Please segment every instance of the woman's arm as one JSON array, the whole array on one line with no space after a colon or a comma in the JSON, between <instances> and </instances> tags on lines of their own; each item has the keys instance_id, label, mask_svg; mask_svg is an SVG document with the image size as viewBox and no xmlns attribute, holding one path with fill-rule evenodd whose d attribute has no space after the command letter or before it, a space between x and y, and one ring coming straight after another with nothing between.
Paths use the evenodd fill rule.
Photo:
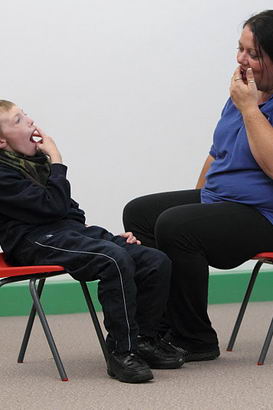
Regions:
<instances>
[{"instance_id":1,"label":"woman's arm","mask_svg":"<svg viewBox=\"0 0 273 410\"><path fill-rule=\"evenodd\" d=\"M230 90L233 102L240 111L242 115L244 122L251 152L256 161L261 168L269 177L273 179L273 127L265 117L258 107L258 91L255 82L252 70L250 69L247 70L247 85L242 81L235 80L235 76L237 79L240 75L240 73L237 69L234 74Z\"/></svg>"},{"instance_id":2,"label":"woman's arm","mask_svg":"<svg viewBox=\"0 0 273 410\"><path fill-rule=\"evenodd\" d=\"M214 158L210 155L209 154L203 166L199 177L195 188L197 189L201 189L205 184L205 176L212 163L214 160Z\"/></svg>"},{"instance_id":3,"label":"woman's arm","mask_svg":"<svg viewBox=\"0 0 273 410\"><path fill-rule=\"evenodd\" d=\"M273 154L273 128L268 121L260 111L259 109L253 110L250 109L243 112L242 113L248 137L251 152L256 161L264 172L266 174L273 179L273 160L272 162Z\"/></svg>"}]
</instances>

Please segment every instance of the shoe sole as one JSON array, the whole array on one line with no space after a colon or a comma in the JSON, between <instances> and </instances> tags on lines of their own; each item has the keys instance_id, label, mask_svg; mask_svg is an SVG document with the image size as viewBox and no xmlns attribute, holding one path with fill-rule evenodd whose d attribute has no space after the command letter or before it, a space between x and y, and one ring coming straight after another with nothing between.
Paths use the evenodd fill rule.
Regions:
<instances>
[{"instance_id":1,"label":"shoe sole","mask_svg":"<svg viewBox=\"0 0 273 410\"><path fill-rule=\"evenodd\" d=\"M185 358L185 362L203 361L208 361L217 359L220 355L220 353L210 353L212 354L204 353L189 353Z\"/></svg>"},{"instance_id":2,"label":"shoe sole","mask_svg":"<svg viewBox=\"0 0 273 410\"><path fill-rule=\"evenodd\" d=\"M128 375L128 377L124 376L125 377L119 377L112 371L108 368L107 371L108 375L112 378L116 379L122 382L129 383L142 383L147 382L153 379L153 374L151 373L147 373L147 374L143 376L139 375Z\"/></svg>"},{"instance_id":3,"label":"shoe sole","mask_svg":"<svg viewBox=\"0 0 273 410\"><path fill-rule=\"evenodd\" d=\"M144 359L147 363L151 369L177 369L182 367L185 362L184 358L180 361L179 362L177 361L168 363L164 362L160 363L156 362L154 363L151 361L147 360L147 357L146 360Z\"/></svg>"},{"instance_id":4,"label":"shoe sole","mask_svg":"<svg viewBox=\"0 0 273 410\"><path fill-rule=\"evenodd\" d=\"M184 362L203 361L215 360L216 359L220 356L220 350L218 349L213 351L207 352L193 352L191 353L185 349L162 339L163 344L167 346L171 344L172 349L173 349L181 353L183 353Z\"/></svg>"}]
</instances>

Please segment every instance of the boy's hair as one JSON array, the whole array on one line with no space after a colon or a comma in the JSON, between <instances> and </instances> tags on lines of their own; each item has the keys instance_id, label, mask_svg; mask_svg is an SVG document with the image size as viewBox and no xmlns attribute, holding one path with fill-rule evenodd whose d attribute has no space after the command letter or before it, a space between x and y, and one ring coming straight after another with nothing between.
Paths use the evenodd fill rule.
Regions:
<instances>
[{"instance_id":1,"label":"boy's hair","mask_svg":"<svg viewBox=\"0 0 273 410\"><path fill-rule=\"evenodd\" d=\"M10 101L6 100L0 100L0 112L6 112L10 110L15 104Z\"/></svg>"},{"instance_id":2,"label":"boy's hair","mask_svg":"<svg viewBox=\"0 0 273 410\"><path fill-rule=\"evenodd\" d=\"M6 112L10 111L15 104L10 101L6 100L0 100L0 114ZM0 123L0 135L2 134L1 125L1 120Z\"/></svg>"}]
</instances>

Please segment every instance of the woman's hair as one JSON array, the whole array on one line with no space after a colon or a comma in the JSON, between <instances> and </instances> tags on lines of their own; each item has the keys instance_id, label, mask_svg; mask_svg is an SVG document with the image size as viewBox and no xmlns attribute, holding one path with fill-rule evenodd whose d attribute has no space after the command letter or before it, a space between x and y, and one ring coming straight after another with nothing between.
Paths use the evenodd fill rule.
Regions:
<instances>
[{"instance_id":1,"label":"woman's hair","mask_svg":"<svg viewBox=\"0 0 273 410\"><path fill-rule=\"evenodd\" d=\"M243 27L248 26L253 33L254 41L255 46L259 53L260 59L263 61L261 49L268 55L273 63L273 10L266 10L255 15L246 20Z\"/></svg>"}]
</instances>

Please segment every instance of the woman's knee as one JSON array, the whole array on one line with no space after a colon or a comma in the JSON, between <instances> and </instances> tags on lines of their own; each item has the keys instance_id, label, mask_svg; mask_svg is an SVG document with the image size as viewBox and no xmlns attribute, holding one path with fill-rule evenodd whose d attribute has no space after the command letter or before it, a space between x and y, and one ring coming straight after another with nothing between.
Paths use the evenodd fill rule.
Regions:
<instances>
[{"instance_id":1,"label":"woman's knee","mask_svg":"<svg viewBox=\"0 0 273 410\"><path fill-rule=\"evenodd\" d=\"M170 209L161 213L158 218L156 222L155 229L155 234L156 242L158 246L159 250L165 247L164 245L173 241L173 240L176 235L176 224L172 214L173 214L172 209Z\"/></svg>"},{"instance_id":2,"label":"woman's knee","mask_svg":"<svg viewBox=\"0 0 273 410\"><path fill-rule=\"evenodd\" d=\"M157 216L156 212L154 208L154 202L151 195L147 195L135 199L129 202L125 207L123 213L123 219L124 227L126 231L131 231L141 237L137 237L142 241L144 245L149 246L154 246L154 241L153 237L154 225ZM152 235L152 238L149 236Z\"/></svg>"},{"instance_id":3,"label":"woman's knee","mask_svg":"<svg viewBox=\"0 0 273 410\"><path fill-rule=\"evenodd\" d=\"M139 214L142 214L142 196L138 198L134 199L127 203L124 208L123 213L123 220L124 226L126 230L132 230L132 225L134 221Z\"/></svg>"},{"instance_id":4,"label":"woman's knee","mask_svg":"<svg viewBox=\"0 0 273 410\"><path fill-rule=\"evenodd\" d=\"M168 253L168 250L179 244L179 248L188 248L192 246L194 234L192 230L191 223L189 223L187 210L182 208L189 208L188 204L183 206L171 208L163 212L158 218L155 227L155 235L157 247Z\"/></svg>"}]
</instances>

